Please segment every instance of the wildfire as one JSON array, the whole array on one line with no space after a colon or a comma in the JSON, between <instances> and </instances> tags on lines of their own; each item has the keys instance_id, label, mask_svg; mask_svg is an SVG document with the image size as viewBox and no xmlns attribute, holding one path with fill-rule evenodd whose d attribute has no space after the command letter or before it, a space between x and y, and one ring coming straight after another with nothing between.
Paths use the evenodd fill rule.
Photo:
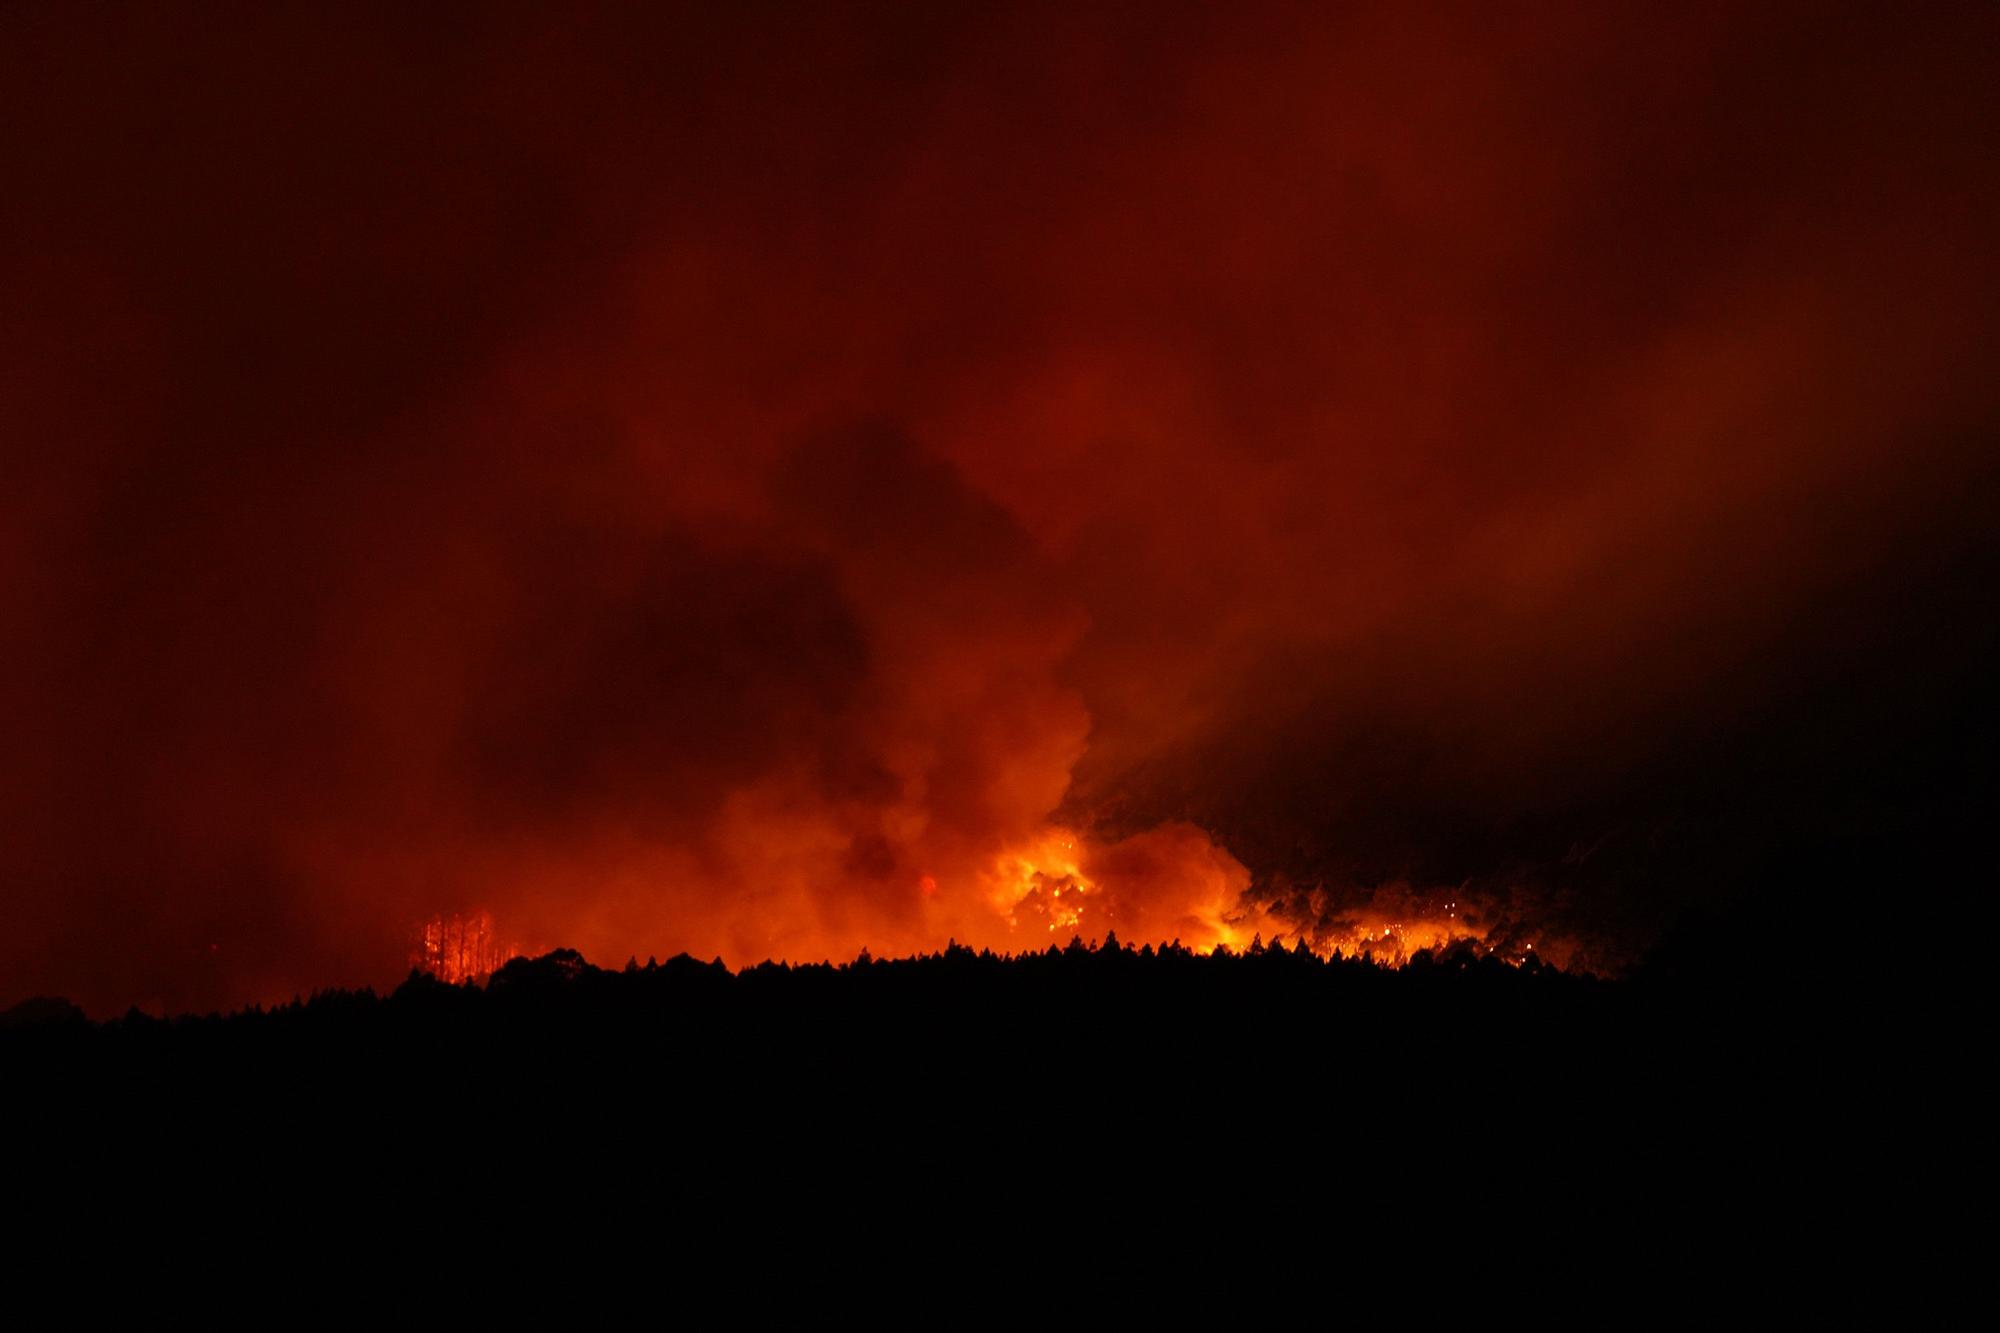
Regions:
<instances>
[{"instance_id":1,"label":"wildfire","mask_svg":"<svg viewBox=\"0 0 2000 1333\"><path fill-rule=\"evenodd\" d=\"M1312 941L1315 951L1323 955L1364 958L1394 966L1405 965L1416 953L1427 950L1437 953L1463 941L1481 952L1491 952L1480 935L1450 920L1418 920L1407 921L1378 921L1359 924L1346 931L1324 935Z\"/></svg>"},{"instance_id":2,"label":"wildfire","mask_svg":"<svg viewBox=\"0 0 2000 1333\"><path fill-rule=\"evenodd\" d=\"M491 916L483 912L470 916L436 916L421 924L410 958L412 966L452 984L483 980L510 959L521 954L521 949L499 941Z\"/></svg>"},{"instance_id":3,"label":"wildfire","mask_svg":"<svg viewBox=\"0 0 2000 1333\"><path fill-rule=\"evenodd\" d=\"M1270 900L1252 890L1248 870L1205 832L1189 824L1169 824L1121 839L1104 840L1062 825L1049 825L969 872L943 865L916 877L915 892L926 907L915 927L870 938L858 932L798 940L792 956L842 961L875 944L903 957L942 948L949 938L1002 953L1033 952L1077 938L1095 946L1114 936L1128 946L1176 944L1197 954L1252 951L1261 946L1305 947L1322 958L1358 958L1385 967L1404 967L1421 953L1465 952L1518 965L1532 958L1565 968L1578 960L1573 942L1524 929L1519 908L1504 898L1452 889L1422 890L1401 883L1341 891L1318 887ZM491 915L436 915L417 926L409 961L419 969L453 984L482 981L524 950L500 934ZM638 953L685 948L721 954L670 934L645 941ZM737 966L754 965L766 956L740 947L729 955ZM618 953L630 952L624 939L607 942Z\"/></svg>"},{"instance_id":4,"label":"wildfire","mask_svg":"<svg viewBox=\"0 0 2000 1333\"><path fill-rule=\"evenodd\" d=\"M1003 918L1015 943L1032 948L1037 937L1078 935L1094 942L1112 933L1131 944L1178 942L1196 952L1241 951L1256 944L1303 944L1320 956L1362 959L1399 968L1424 951L1436 956L1457 948L1518 965L1532 957L1561 964L1565 949L1548 958L1514 926L1447 891L1420 892L1405 885L1382 886L1359 900L1332 904L1322 891L1304 916L1257 904L1247 892L1247 872L1196 829L1160 830L1118 843L1099 845L1070 829L1058 827L998 858L984 884L986 900Z\"/></svg>"},{"instance_id":5,"label":"wildfire","mask_svg":"<svg viewBox=\"0 0 2000 1333\"><path fill-rule=\"evenodd\" d=\"M1086 907L1100 892L1100 886L1084 873L1078 858L1076 834L1057 827L1029 846L1003 855L996 864L986 896L1010 928L1019 928L1024 920L1044 925L1047 933L1083 928Z\"/></svg>"},{"instance_id":6,"label":"wildfire","mask_svg":"<svg viewBox=\"0 0 2000 1333\"><path fill-rule=\"evenodd\" d=\"M1576 940L1556 939L1538 948L1539 932L1528 931L1504 895L1471 902L1445 891L1420 892L1405 884L1382 885L1357 901L1349 894L1330 901L1325 891L1315 891L1303 906L1293 905L1291 916L1308 920L1307 943L1321 956L1363 958L1388 966L1403 966L1422 951L1438 955L1450 950L1469 950L1474 954L1521 966L1531 959L1563 967L1586 961Z\"/></svg>"},{"instance_id":7,"label":"wildfire","mask_svg":"<svg viewBox=\"0 0 2000 1333\"><path fill-rule=\"evenodd\" d=\"M983 898L1011 932L1009 943L1031 947L1050 936L1100 940L1114 933L1126 942L1163 944L1176 940L1195 952L1243 948L1258 936L1275 940L1283 925L1244 901L1249 872L1205 833L1188 825L1168 825L1117 842L1097 842L1067 827L1051 826L1036 838L1001 855L982 879Z\"/></svg>"}]
</instances>

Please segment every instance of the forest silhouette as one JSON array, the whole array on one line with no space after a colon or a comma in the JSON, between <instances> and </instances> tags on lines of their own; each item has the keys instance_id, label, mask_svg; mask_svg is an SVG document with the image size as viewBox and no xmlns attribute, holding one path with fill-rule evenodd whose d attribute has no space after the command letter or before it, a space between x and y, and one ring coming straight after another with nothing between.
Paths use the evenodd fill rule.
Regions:
<instances>
[{"instance_id":1,"label":"forest silhouette","mask_svg":"<svg viewBox=\"0 0 2000 1333\"><path fill-rule=\"evenodd\" d=\"M1834 1059L1746 969L1719 968L1699 935L1616 981L1503 961L1462 946L1394 968L1277 945L1214 954L1083 941L1010 957L954 946L921 957L729 968L683 955L602 969L570 949L509 961L483 983L450 984L417 970L391 992L328 989L283 1005L162 1018L135 1011L101 1023L59 998L25 1001L0 1015L0 1067L8 1072L16 1143L40 1145L43 1161L85 1161L150 1182L164 1199L249 1180L289 1200L320 1194L461 1210L532 1184L548 1207L577 1184L646 1180L682 1227L711 1209L713 1225L760 1230L780 1220L761 1201L783 1198L825 1223L829 1206L890 1213L921 1200L959 1216L1033 1215L1060 1229L1101 1189L1121 1212L1184 1209L1190 1193L1239 1203L1328 1187L1386 1197L1445 1188L1506 1199L1509 1215L1587 1217L1576 1202L1631 1190L1635 1180L1743 1178L1798 1166L1795 1107ZM1071 1202L1031 1197L1059 1179ZM1111 1172L1099 1186L1080 1186L1076 1173Z\"/></svg>"},{"instance_id":2,"label":"forest silhouette","mask_svg":"<svg viewBox=\"0 0 2000 1333\"><path fill-rule=\"evenodd\" d=\"M1529 962L1514 966L1467 943L1395 967L1259 941L1243 952L1124 946L1114 938L1007 956L957 945L916 957L798 964L770 961L736 971L685 955L603 969L569 949L509 961L482 982L449 983L418 969L390 993L332 988L276 1006L160 1018L137 1011L97 1024L63 999L36 997L0 1015L0 1050L17 1071L38 1061L144 1077L156 1084L221 1082L277 1070L312 1071L403 1088L433 1085L469 1070L484 1087L554 1063L618 1075L631 1089L700 1086L719 1102L750 1102L788 1086L922 1088L930 1095L999 1083L1077 1087L1273 1076L1329 1085L1477 1077L1561 1083L1624 1078L1669 1050L1739 1050L1748 1038L1714 1017L1743 1002L1737 988L1708 971L1692 976L1665 950L1633 977L1612 981Z\"/></svg>"}]
</instances>

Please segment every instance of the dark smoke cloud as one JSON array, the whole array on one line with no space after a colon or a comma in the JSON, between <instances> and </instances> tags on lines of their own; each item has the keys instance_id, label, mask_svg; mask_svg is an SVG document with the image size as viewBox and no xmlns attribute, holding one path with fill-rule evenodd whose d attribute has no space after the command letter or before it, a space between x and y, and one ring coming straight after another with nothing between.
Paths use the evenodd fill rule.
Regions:
<instances>
[{"instance_id":1,"label":"dark smoke cloud","mask_svg":"<svg viewBox=\"0 0 2000 1333\"><path fill-rule=\"evenodd\" d=\"M1989 6L1263 6L565 6L9 8L0 21L0 450L0 1000L51 990L102 1008L228 1003L395 975L415 921L486 910L525 944L757 957L978 939L995 860L1038 846L1038 911L1070 874L1104 881L1091 924L1173 935L1241 892L1315 927L1465 889L1498 928L1561 933L1628 957L1692 902L1746 903L1858 836L1919 844L1978 823L1990 807L1995 345L2000 183L1991 143L2000 21ZM1068 871L1050 829L1088 835Z\"/></svg>"}]
</instances>

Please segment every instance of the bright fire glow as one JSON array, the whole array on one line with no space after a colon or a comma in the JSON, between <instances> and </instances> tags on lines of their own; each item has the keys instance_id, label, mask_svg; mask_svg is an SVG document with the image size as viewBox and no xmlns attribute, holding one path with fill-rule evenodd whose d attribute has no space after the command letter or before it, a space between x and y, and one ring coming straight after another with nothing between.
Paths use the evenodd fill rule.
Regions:
<instances>
[{"instance_id":1,"label":"bright fire glow","mask_svg":"<svg viewBox=\"0 0 2000 1333\"><path fill-rule=\"evenodd\" d=\"M1084 873L1078 857L1076 835L1068 829L1053 828L1031 845L1000 856L992 874L986 897L1010 928L1020 929L1024 924L1039 925L1052 934L1061 931L1081 932L1087 906L1101 893L1100 886Z\"/></svg>"},{"instance_id":2,"label":"bright fire glow","mask_svg":"<svg viewBox=\"0 0 2000 1333\"><path fill-rule=\"evenodd\" d=\"M491 916L483 912L468 916L436 916L422 923L410 960L413 967L453 984L482 980L522 951L499 940Z\"/></svg>"},{"instance_id":3,"label":"bright fire glow","mask_svg":"<svg viewBox=\"0 0 2000 1333\"><path fill-rule=\"evenodd\" d=\"M1400 883L1336 896L1317 889L1289 906L1264 906L1254 900L1248 871L1201 829L1174 823L1120 840L1100 841L1069 827L1051 825L993 857L984 870L973 874L922 873L914 886L929 925L878 939L825 938L790 956L844 961L867 947L887 955L932 952L953 940L1002 953L1036 952L1078 938L1095 946L1114 936L1127 947L1177 945L1195 953L1242 952L1263 945L1305 946L1321 958L1344 957L1400 968L1425 951L1435 956L1454 949L1519 965L1531 957L1563 967L1569 948L1555 940L1540 948L1493 905L1468 901L1463 890L1418 891ZM482 980L524 950L501 937L490 914L435 916L420 924L411 964L453 984ZM699 942L663 939L656 944L703 953ZM761 956L733 956L738 967L762 961ZM652 941L636 952L656 952Z\"/></svg>"}]
</instances>

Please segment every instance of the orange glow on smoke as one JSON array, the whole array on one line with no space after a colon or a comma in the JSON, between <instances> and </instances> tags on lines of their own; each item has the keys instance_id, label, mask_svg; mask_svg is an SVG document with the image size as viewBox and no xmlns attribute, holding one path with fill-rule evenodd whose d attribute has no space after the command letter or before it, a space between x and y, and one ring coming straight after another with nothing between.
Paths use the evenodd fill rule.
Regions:
<instances>
[{"instance_id":1,"label":"orange glow on smoke","mask_svg":"<svg viewBox=\"0 0 2000 1333\"><path fill-rule=\"evenodd\" d=\"M1463 941L1482 953L1495 952L1487 946L1483 933L1449 917L1442 919L1391 920L1370 914L1348 930L1323 934L1313 942L1316 951L1326 956L1363 958L1391 966L1404 966L1416 953L1427 950L1437 953ZM1523 961L1519 958L1507 959L1513 962Z\"/></svg>"},{"instance_id":2,"label":"orange glow on smoke","mask_svg":"<svg viewBox=\"0 0 2000 1333\"><path fill-rule=\"evenodd\" d=\"M1203 831L1187 824L1171 824L1119 841L1099 842L1071 828L1054 825L1001 853L979 878L979 899L1005 926L1004 948L1034 949L1075 936L1095 942L1112 935L1129 944L1163 944L1176 940L1196 952L1243 945L1259 933L1275 938L1276 922L1243 901L1249 882L1248 870Z\"/></svg>"},{"instance_id":3,"label":"orange glow on smoke","mask_svg":"<svg viewBox=\"0 0 2000 1333\"><path fill-rule=\"evenodd\" d=\"M1687 910L1818 864L1804 849L1978 816L1991 627L1980 596L1998 566L2000 264L1993 5L1426 5L986 6L961 21L916 5L705 6L618 5L584 23L550 6L492 6L414 23L396 5L340 23L275 5L250 29L51 4L7 30L0 225L0 458L0 1001L65 994L95 1012L207 1010L425 970L476 979L528 942L613 964L682 952L738 965L1102 940L1244 950L1258 937L1392 963L1466 939L1485 956L1609 970Z\"/></svg>"},{"instance_id":4,"label":"orange glow on smoke","mask_svg":"<svg viewBox=\"0 0 2000 1333\"><path fill-rule=\"evenodd\" d=\"M1065 930L1081 930L1088 901L1100 893L1100 887L1083 872L1077 856L1075 833L1057 827L1026 847L1003 854L992 871L988 899L1010 928L1020 929L1024 920L1041 925L1049 933Z\"/></svg>"},{"instance_id":5,"label":"orange glow on smoke","mask_svg":"<svg viewBox=\"0 0 2000 1333\"><path fill-rule=\"evenodd\" d=\"M868 938L841 929L796 930L785 937L784 955L794 961L845 961L865 950L885 957L936 952L952 941L1005 954L1035 952L1079 938L1094 946L1114 936L1127 947L1178 945L1195 953L1240 952L1262 945L1304 945L1323 958L1345 957L1400 968L1426 950L1435 956L1456 948L1518 965L1532 957L1563 967L1570 959L1562 943L1543 951L1491 911L1472 903L1465 889L1425 893L1395 884L1333 900L1321 889L1292 914L1251 901L1248 872L1231 854L1195 825L1174 823L1119 840L1099 840L1065 825L1049 824L969 873L923 873L916 880L920 920L879 918L880 934ZM503 941L490 912L437 916L422 922L411 961L417 967L453 984L482 980L525 949ZM713 948L714 935L662 937L661 949L723 955L738 967L767 957L752 947Z\"/></svg>"}]
</instances>

